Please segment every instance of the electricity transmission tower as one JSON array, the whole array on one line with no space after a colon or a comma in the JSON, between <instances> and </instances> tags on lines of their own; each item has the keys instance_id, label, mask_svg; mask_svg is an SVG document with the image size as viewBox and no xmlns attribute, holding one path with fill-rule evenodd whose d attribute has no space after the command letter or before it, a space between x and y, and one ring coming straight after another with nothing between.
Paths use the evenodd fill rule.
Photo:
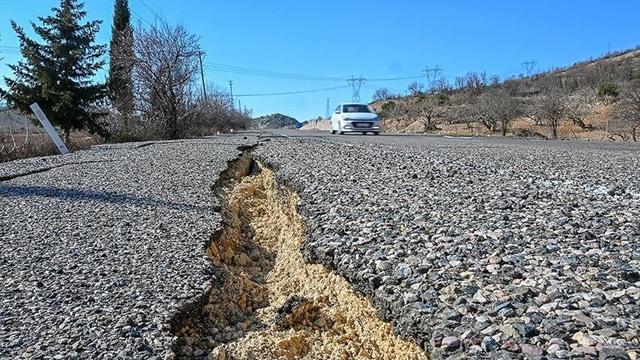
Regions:
<instances>
[{"instance_id":1,"label":"electricity transmission tower","mask_svg":"<svg viewBox=\"0 0 640 360\"><path fill-rule=\"evenodd\" d=\"M427 65L422 71L422 74L425 76L428 83L430 87L432 86L435 81L442 73L442 69L437 65L433 68L429 68Z\"/></svg>"},{"instance_id":2,"label":"electricity transmission tower","mask_svg":"<svg viewBox=\"0 0 640 360\"><path fill-rule=\"evenodd\" d=\"M361 75L357 78L356 79L353 75L350 79L347 80L348 84L352 87L353 92L352 99L353 102L359 102L360 100L360 90L362 86L366 81L366 79Z\"/></svg>"},{"instance_id":3,"label":"electricity transmission tower","mask_svg":"<svg viewBox=\"0 0 640 360\"><path fill-rule=\"evenodd\" d=\"M522 64L525 68L527 75L527 76L531 76L533 72L534 68L537 63L537 62L533 60L529 60L522 63Z\"/></svg>"}]
</instances>

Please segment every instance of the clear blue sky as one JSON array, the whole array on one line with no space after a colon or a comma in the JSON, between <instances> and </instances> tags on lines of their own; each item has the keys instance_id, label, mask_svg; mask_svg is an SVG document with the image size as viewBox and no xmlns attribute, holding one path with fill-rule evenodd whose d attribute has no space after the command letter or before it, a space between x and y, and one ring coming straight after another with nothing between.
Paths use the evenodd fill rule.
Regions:
<instances>
[{"instance_id":1,"label":"clear blue sky","mask_svg":"<svg viewBox=\"0 0 640 360\"><path fill-rule=\"evenodd\" d=\"M343 78L361 74L370 78L392 78L418 75L425 66L439 65L448 79L470 71L486 71L490 74L510 75L524 72L523 60L537 60L537 69L568 65L577 61L604 54L609 47L613 50L626 49L640 44L640 27L638 21L640 0L598 1L594 0L478 1L468 0L446 1L350 1L236 0L232 1L158 0L144 0L153 10L148 9L140 0L130 0L134 21L142 18L153 22L156 13L172 23L180 23L201 37L202 48L207 52L207 80L226 88L228 80L233 80L235 94L267 93L317 89L346 85L346 82L284 79L252 76L214 71L210 63L215 63L287 73ZM254 109L256 115L280 112L305 120L325 113L326 98L330 98L332 106L338 102L351 100L351 90L346 88L324 92L268 97L241 97L242 104ZM18 45L8 20L13 19L25 27L37 16L49 14L49 9L57 4L57 0L0 0L0 54L6 59L0 66L0 74L7 74L6 63L16 62L19 57L18 51L9 47ZM112 10L112 0L89 0L86 7L90 18L104 19L99 41L108 43ZM362 90L361 99L368 102L375 88L384 86L397 91L404 91L409 80L400 81L367 83Z\"/></svg>"}]
</instances>

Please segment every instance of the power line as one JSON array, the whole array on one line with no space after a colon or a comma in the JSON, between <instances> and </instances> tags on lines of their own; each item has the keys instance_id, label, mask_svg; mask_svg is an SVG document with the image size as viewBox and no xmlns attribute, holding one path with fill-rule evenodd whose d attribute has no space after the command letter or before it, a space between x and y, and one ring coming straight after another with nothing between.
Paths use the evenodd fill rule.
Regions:
<instances>
[{"instance_id":1,"label":"power line","mask_svg":"<svg viewBox=\"0 0 640 360\"><path fill-rule=\"evenodd\" d=\"M149 10L155 15L157 19L161 19L162 17L152 8L147 4L146 3L146 2L142 0L138 0L141 4Z\"/></svg>"},{"instance_id":2,"label":"power line","mask_svg":"<svg viewBox=\"0 0 640 360\"><path fill-rule=\"evenodd\" d=\"M330 81L344 81L344 78L310 75L291 73L279 72L259 69L215 63L208 62L207 65L211 66L214 70L222 72L233 73L248 75L258 76L279 78L299 80Z\"/></svg>"},{"instance_id":3,"label":"power line","mask_svg":"<svg viewBox=\"0 0 640 360\"><path fill-rule=\"evenodd\" d=\"M304 90L294 91L280 92L268 93L262 93L244 94L240 94L234 96L236 97L250 97L271 96L290 95L308 93L321 92L335 90L348 88L350 86L338 86L334 87L325 88L317 89Z\"/></svg>"},{"instance_id":4,"label":"power line","mask_svg":"<svg viewBox=\"0 0 640 360\"><path fill-rule=\"evenodd\" d=\"M205 64L205 69L210 71L216 76L220 79L224 81L224 82L228 82L229 78L223 76L221 73L214 69L210 66Z\"/></svg>"},{"instance_id":5,"label":"power line","mask_svg":"<svg viewBox=\"0 0 640 360\"><path fill-rule=\"evenodd\" d=\"M306 74L281 72L252 68L217 63L207 62L206 64L212 69L217 71L229 73L235 73L245 75L268 77L284 79L318 81L329 81L334 82L348 81L348 78L343 77L310 75ZM379 82L382 81L388 81L407 80L420 78L420 76L408 76L404 77L382 78L368 78L367 81Z\"/></svg>"},{"instance_id":6,"label":"power line","mask_svg":"<svg viewBox=\"0 0 640 360\"><path fill-rule=\"evenodd\" d=\"M228 83L229 79L223 76L219 73L214 71L214 75L215 75L223 81Z\"/></svg>"},{"instance_id":7,"label":"power line","mask_svg":"<svg viewBox=\"0 0 640 360\"><path fill-rule=\"evenodd\" d=\"M396 77L397 78L367 78L366 80L369 82L373 82L390 81L407 80L418 79L422 77L422 76L417 75L419 76Z\"/></svg>"},{"instance_id":8,"label":"power line","mask_svg":"<svg viewBox=\"0 0 640 360\"><path fill-rule=\"evenodd\" d=\"M150 26L154 25L145 18L133 9L131 7L131 12L141 21L145 23Z\"/></svg>"}]
</instances>

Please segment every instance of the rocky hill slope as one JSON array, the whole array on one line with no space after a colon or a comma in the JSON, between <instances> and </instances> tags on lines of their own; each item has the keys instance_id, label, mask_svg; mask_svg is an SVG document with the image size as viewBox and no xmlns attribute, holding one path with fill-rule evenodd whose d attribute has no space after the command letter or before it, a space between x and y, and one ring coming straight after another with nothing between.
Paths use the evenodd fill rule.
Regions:
<instances>
[{"instance_id":1,"label":"rocky hill slope","mask_svg":"<svg viewBox=\"0 0 640 360\"><path fill-rule=\"evenodd\" d=\"M292 128L295 128L298 122L295 118L285 115L278 113L273 114L259 117L254 119L254 125L256 128L265 129Z\"/></svg>"}]
</instances>

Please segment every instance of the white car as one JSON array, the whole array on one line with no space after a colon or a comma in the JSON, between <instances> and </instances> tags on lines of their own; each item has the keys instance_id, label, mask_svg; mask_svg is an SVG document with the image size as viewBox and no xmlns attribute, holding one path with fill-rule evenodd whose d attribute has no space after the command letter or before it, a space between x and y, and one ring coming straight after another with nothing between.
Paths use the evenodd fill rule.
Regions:
<instances>
[{"instance_id":1,"label":"white car","mask_svg":"<svg viewBox=\"0 0 640 360\"><path fill-rule=\"evenodd\" d=\"M368 132L378 135L382 130L380 118L367 104L341 104L336 107L334 114L331 117L331 134L339 133L341 135L347 132L360 132L364 134Z\"/></svg>"}]
</instances>

